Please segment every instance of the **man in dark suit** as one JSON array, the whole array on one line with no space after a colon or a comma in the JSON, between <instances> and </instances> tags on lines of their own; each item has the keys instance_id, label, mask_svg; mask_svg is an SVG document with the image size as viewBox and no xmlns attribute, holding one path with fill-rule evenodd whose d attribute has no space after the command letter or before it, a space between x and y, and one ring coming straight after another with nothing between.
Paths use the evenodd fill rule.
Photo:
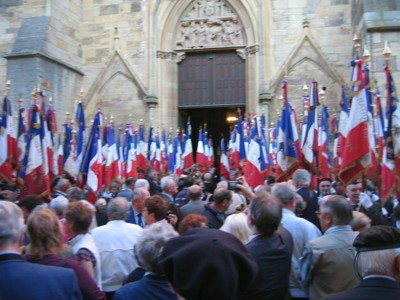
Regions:
<instances>
[{"instance_id":1,"label":"man in dark suit","mask_svg":"<svg viewBox=\"0 0 400 300\"><path fill-rule=\"evenodd\" d=\"M300 216L312 223L319 228L320 228L319 220L317 214L316 216L316 211L318 211L318 197L317 193L309 188L311 181L311 174L307 170L303 169L297 169L293 174L292 181L296 188L297 193L302 197L306 204L305 208Z\"/></svg>"},{"instance_id":2,"label":"man in dark suit","mask_svg":"<svg viewBox=\"0 0 400 300\"><path fill-rule=\"evenodd\" d=\"M293 250L293 240L291 235L287 230L280 226L282 211L279 201L270 193L263 193L254 198L249 209L248 218L248 222L253 233L253 237L247 245L248 250L258 263L259 271L256 281L252 286L245 294L243 298L247 300L252 299L290 299L289 288L289 277L291 269L291 258Z\"/></svg>"},{"instance_id":3,"label":"man in dark suit","mask_svg":"<svg viewBox=\"0 0 400 300\"><path fill-rule=\"evenodd\" d=\"M360 269L363 279L359 285L355 288L341 293L324 298L327 300L358 300L387 299L400 299L400 230L390 226L378 225L367 229L358 235L353 244L357 251L356 262Z\"/></svg>"},{"instance_id":4,"label":"man in dark suit","mask_svg":"<svg viewBox=\"0 0 400 300\"><path fill-rule=\"evenodd\" d=\"M20 208L12 202L4 201L0 201L0 299L14 300L18 300L22 299L27 300L69 300L82 299L75 274L72 269L30 263L22 259L19 253L19 249L24 235L23 218L22 212Z\"/></svg>"}]
</instances>

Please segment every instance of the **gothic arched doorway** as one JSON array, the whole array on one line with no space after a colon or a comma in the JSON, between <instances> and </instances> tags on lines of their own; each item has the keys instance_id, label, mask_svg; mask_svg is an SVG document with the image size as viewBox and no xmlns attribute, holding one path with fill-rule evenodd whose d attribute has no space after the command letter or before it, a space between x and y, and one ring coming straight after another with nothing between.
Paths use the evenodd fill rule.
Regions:
<instances>
[{"instance_id":1,"label":"gothic arched doorway","mask_svg":"<svg viewBox=\"0 0 400 300\"><path fill-rule=\"evenodd\" d=\"M229 134L232 124L226 119L230 116L237 116L238 109L245 112L245 61L238 56L236 51L228 50L214 51L187 52L184 60L179 64L178 73L178 95L179 119L180 127L184 128L189 117L192 125L192 138L194 150L196 153L198 137L198 132L200 128L205 129L212 138L216 160L218 162L217 155L221 137L225 137L225 141L229 140Z\"/></svg>"}]
</instances>

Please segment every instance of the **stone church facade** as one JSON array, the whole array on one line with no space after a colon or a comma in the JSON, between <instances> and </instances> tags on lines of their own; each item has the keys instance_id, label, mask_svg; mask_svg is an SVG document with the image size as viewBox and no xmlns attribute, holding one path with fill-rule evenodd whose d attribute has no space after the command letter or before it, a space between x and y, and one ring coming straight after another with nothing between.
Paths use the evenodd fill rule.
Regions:
<instances>
[{"instance_id":1,"label":"stone church facade","mask_svg":"<svg viewBox=\"0 0 400 300\"><path fill-rule=\"evenodd\" d=\"M386 41L392 52L390 62L396 84L400 82L399 70L400 36L400 1L358 0L115 0L36 0L32 1L4 0L0 2L0 95L6 94L5 81L11 80L10 98L16 112L19 98L23 99L22 105L26 107L31 103L31 91L37 86L45 90L57 112L59 125L65 121L67 112L73 114L79 100L83 101L87 117L91 118L99 105L107 118L112 117L117 125L131 122L137 126L141 121L157 128L177 129L194 110L201 109L204 114L211 109L220 107L227 113L240 107L244 113L265 113L271 126L281 106L281 80L288 80L290 101L298 113L302 113L302 99L304 82L309 86L314 79L325 89L324 101L329 105L331 115L338 113L342 82L349 84L351 69L349 63L355 56L353 37L358 32L361 38L361 52L370 51L369 63L374 86L383 89L383 51ZM201 55L208 55L209 59L220 57L221 52L227 54L238 63L238 68L230 71L228 63L221 58L222 65L211 81L217 85L210 90L210 95L201 96L201 84L209 75L203 73L204 63L196 63ZM236 87L235 80L242 80L238 93L228 94ZM183 69L189 58L194 62Z\"/></svg>"}]
</instances>

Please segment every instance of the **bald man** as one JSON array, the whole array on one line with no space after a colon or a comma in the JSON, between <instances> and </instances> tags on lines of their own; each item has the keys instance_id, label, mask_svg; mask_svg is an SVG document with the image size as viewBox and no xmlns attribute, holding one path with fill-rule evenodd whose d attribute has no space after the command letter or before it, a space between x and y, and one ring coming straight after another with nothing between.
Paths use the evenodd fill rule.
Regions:
<instances>
[{"instance_id":1,"label":"bald man","mask_svg":"<svg viewBox=\"0 0 400 300\"><path fill-rule=\"evenodd\" d=\"M126 221L126 222L139 225L140 227L144 228L146 224L142 214L144 207L145 200L150 197L150 192L145 188L137 188L133 191L132 198L132 205L130 205L130 210L129 215Z\"/></svg>"},{"instance_id":2,"label":"bald man","mask_svg":"<svg viewBox=\"0 0 400 300\"><path fill-rule=\"evenodd\" d=\"M204 203L201 199L203 195L202 188L198 185L193 185L188 188L188 196L190 200L188 203L180 208L181 214L182 219L186 216L191 213L201 214L204 210Z\"/></svg>"}]
</instances>

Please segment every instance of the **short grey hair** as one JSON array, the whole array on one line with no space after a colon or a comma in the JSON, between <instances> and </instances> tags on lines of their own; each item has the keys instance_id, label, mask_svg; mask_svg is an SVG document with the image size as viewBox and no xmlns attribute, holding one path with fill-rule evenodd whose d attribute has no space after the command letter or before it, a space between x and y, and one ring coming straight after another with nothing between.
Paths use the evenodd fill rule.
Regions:
<instances>
[{"instance_id":1,"label":"short grey hair","mask_svg":"<svg viewBox=\"0 0 400 300\"><path fill-rule=\"evenodd\" d=\"M274 196L284 205L288 205L296 196L296 191L292 184L285 182L281 182L283 183L277 183L273 186L271 191Z\"/></svg>"},{"instance_id":2,"label":"short grey hair","mask_svg":"<svg viewBox=\"0 0 400 300\"><path fill-rule=\"evenodd\" d=\"M65 208L69 203L68 199L66 197L62 196L60 196L53 198L50 202L49 206L58 216L62 216Z\"/></svg>"},{"instance_id":3,"label":"short grey hair","mask_svg":"<svg viewBox=\"0 0 400 300\"><path fill-rule=\"evenodd\" d=\"M393 268L394 260L396 256L400 256L400 248L396 248L394 249L388 249L373 251L368 251L362 252L358 254L358 265L361 271L362 276L372 275L376 274L393 276L394 274L392 272Z\"/></svg>"},{"instance_id":4,"label":"short grey hair","mask_svg":"<svg viewBox=\"0 0 400 300\"><path fill-rule=\"evenodd\" d=\"M149 182L145 179L139 179L135 182L134 186L135 190L137 188L144 188L148 190L149 190L150 186Z\"/></svg>"},{"instance_id":5,"label":"short grey hair","mask_svg":"<svg viewBox=\"0 0 400 300\"><path fill-rule=\"evenodd\" d=\"M137 199L140 198L145 197L146 195L144 191L143 192L142 188L138 188L134 190L133 193L132 198L132 202Z\"/></svg>"},{"instance_id":6,"label":"short grey hair","mask_svg":"<svg viewBox=\"0 0 400 300\"><path fill-rule=\"evenodd\" d=\"M216 186L216 190L217 189L221 188L228 189L228 181L224 180L219 182L218 182Z\"/></svg>"},{"instance_id":7,"label":"short grey hair","mask_svg":"<svg viewBox=\"0 0 400 300\"><path fill-rule=\"evenodd\" d=\"M54 187L55 192L56 191L59 191L62 187L70 183L68 179L62 177L60 178L59 179Z\"/></svg>"},{"instance_id":8,"label":"short grey hair","mask_svg":"<svg viewBox=\"0 0 400 300\"><path fill-rule=\"evenodd\" d=\"M84 192L81 188L77 187L72 187L68 189L66 193L68 199L83 200L84 200Z\"/></svg>"},{"instance_id":9,"label":"short grey hair","mask_svg":"<svg viewBox=\"0 0 400 300\"><path fill-rule=\"evenodd\" d=\"M111 199L107 207L108 214L109 214L112 220L126 220L129 215L129 203L127 199L123 197L117 197L112 199Z\"/></svg>"},{"instance_id":10,"label":"short grey hair","mask_svg":"<svg viewBox=\"0 0 400 300\"><path fill-rule=\"evenodd\" d=\"M21 208L12 202L6 201L0 201L0 246L5 246L12 245L18 243L24 224L24 220Z\"/></svg>"},{"instance_id":11,"label":"short grey hair","mask_svg":"<svg viewBox=\"0 0 400 300\"><path fill-rule=\"evenodd\" d=\"M164 189L171 187L175 184L176 184L176 181L172 178L174 177L168 176L163 177L160 181L160 186L162 190L166 190Z\"/></svg>"},{"instance_id":12,"label":"short grey hair","mask_svg":"<svg viewBox=\"0 0 400 300\"><path fill-rule=\"evenodd\" d=\"M305 169L297 169L293 174L292 179L298 184L304 186L309 186L311 182L311 174Z\"/></svg>"},{"instance_id":13,"label":"short grey hair","mask_svg":"<svg viewBox=\"0 0 400 300\"><path fill-rule=\"evenodd\" d=\"M320 211L323 212L331 213L333 217L333 222L335 226L350 225L353 218L352 208L349 202L345 197L338 195L329 195L325 196L320 204Z\"/></svg>"},{"instance_id":14,"label":"short grey hair","mask_svg":"<svg viewBox=\"0 0 400 300\"><path fill-rule=\"evenodd\" d=\"M141 236L137 242L134 247L134 253L139 264L142 267L146 270L158 274L162 274L162 272L158 265L158 259L166 242L170 239L179 235L173 228L169 223L163 222L156 222L143 230L143 232Z\"/></svg>"}]
</instances>

